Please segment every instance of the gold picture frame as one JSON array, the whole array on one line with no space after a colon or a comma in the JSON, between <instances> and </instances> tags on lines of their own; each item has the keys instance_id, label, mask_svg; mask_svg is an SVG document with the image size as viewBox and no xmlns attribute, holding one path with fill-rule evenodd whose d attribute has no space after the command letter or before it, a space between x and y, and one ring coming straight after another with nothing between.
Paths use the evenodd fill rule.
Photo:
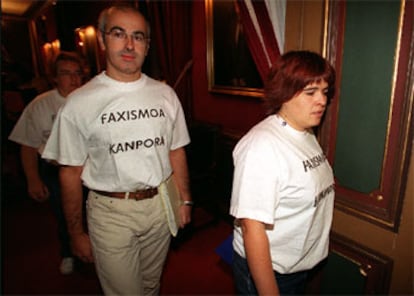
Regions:
<instances>
[{"instance_id":1,"label":"gold picture frame","mask_svg":"<svg viewBox=\"0 0 414 296\"><path fill-rule=\"evenodd\" d=\"M249 51L242 32L235 1L205 0L207 37L207 58L208 90L213 93L235 95L253 97L263 97L263 83Z\"/></svg>"},{"instance_id":2,"label":"gold picture frame","mask_svg":"<svg viewBox=\"0 0 414 296\"><path fill-rule=\"evenodd\" d=\"M412 146L414 91L413 49L412 44L414 36L411 31L414 22L409 13L414 7L413 1L400 0L387 2L379 1L374 4L354 1L328 1L325 8L327 20L324 40L326 57L334 64L340 80L336 83L339 91L330 105L320 132L321 144L333 166L336 178L335 191L335 208L398 233L407 180L407 176ZM372 72L372 67L366 68L370 61L366 57L378 52L369 48L385 43L389 47L381 47L388 52L381 54L381 62L376 65L388 65L370 75L376 80L361 79L362 68ZM366 27L375 32L379 30L373 20L381 19L380 23L385 24L389 30L386 34L382 31L382 36L367 35L368 30L355 25L350 27L354 30L345 30L345 26L361 20L357 15L365 10L364 19ZM355 132L359 122L370 122L375 128L376 134L361 127ZM347 113L343 110L352 110L352 100L362 102L358 106L360 113ZM378 12L388 17L388 24L384 18L378 18ZM380 96L374 95L378 87L382 87ZM367 104L370 96L375 99L375 103ZM364 49L365 53L355 48L360 46ZM363 83L364 94L358 85ZM366 102L358 101L362 96ZM379 114L384 115L379 122Z\"/></svg>"}]
</instances>

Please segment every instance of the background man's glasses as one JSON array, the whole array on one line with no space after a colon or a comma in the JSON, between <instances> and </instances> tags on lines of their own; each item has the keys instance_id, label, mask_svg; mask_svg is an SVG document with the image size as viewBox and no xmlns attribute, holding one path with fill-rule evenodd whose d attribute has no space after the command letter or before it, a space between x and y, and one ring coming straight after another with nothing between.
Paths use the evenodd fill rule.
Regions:
<instances>
[{"instance_id":1,"label":"background man's glasses","mask_svg":"<svg viewBox=\"0 0 414 296\"><path fill-rule=\"evenodd\" d=\"M57 75L60 76L71 76L82 77L83 75L83 73L82 72L78 72L77 70L77 72L65 71L58 71Z\"/></svg>"}]
</instances>

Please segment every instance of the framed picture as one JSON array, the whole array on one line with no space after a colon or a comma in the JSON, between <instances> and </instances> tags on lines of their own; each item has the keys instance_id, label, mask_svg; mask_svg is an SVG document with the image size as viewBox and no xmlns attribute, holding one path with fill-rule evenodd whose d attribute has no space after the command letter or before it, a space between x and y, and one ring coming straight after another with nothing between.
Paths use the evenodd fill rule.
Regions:
<instances>
[{"instance_id":1,"label":"framed picture","mask_svg":"<svg viewBox=\"0 0 414 296\"><path fill-rule=\"evenodd\" d=\"M216 93L256 97L261 97L263 93L263 83L252 57L245 39L242 26L240 20L240 15L237 8L236 1L206 0L207 50L207 60L208 82L209 91Z\"/></svg>"},{"instance_id":2,"label":"framed picture","mask_svg":"<svg viewBox=\"0 0 414 296\"><path fill-rule=\"evenodd\" d=\"M414 39L412 32L414 1L376 1L372 2L356 1L330 1L327 6L328 28L325 38L327 56L334 65L340 79L337 83L339 91L330 105L321 129L321 144L333 166L335 174L335 207L345 212L379 225L384 228L397 232L401 218L401 213L405 191L412 144L413 122L413 99L414 71L412 67L414 50L412 46Z\"/></svg>"}]
</instances>

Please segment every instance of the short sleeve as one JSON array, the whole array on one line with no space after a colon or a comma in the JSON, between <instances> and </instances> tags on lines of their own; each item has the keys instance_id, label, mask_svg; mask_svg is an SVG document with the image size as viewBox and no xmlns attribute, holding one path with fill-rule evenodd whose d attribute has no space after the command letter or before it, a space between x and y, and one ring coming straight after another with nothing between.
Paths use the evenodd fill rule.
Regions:
<instances>
[{"instance_id":1,"label":"short sleeve","mask_svg":"<svg viewBox=\"0 0 414 296\"><path fill-rule=\"evenodd\" d=\"M233 186L230 210L230 214L237 218L248 218L260 221L269 224L273 224L275 211L278 201L278 179L279 173L277 156L269 134L265 132L259 131L244 138L240 141L233 152L234 166L234 171Z\"/></svg>"},{"instance_id":2,"label":"short sleeve","mask_svg":"<svg viewBox=\"0 0 414 296\"><path fill-rule=\"evenodd\" d=\"M65 165L80 166L84 164L87 156L87 145L85 137L72 121L72 119L67 117L63 112L59 112L50 136L46 144L42 157L43 158L57 161L60 164Z\"/></svg>"},{"instance_id":3,"label":"short sleeve","mask_svg":"<svg viewBox=\"0 0 414 296\"><path fill-rule=\"evenodd\" d=\"M174 92L174 97L176 105L175 119L173 123L173 130L172 135L171 150L174 150L184 146L188 144L190 141L189 135L187 127L183 110L180 102Z\"/></svg>"}]
</instances>

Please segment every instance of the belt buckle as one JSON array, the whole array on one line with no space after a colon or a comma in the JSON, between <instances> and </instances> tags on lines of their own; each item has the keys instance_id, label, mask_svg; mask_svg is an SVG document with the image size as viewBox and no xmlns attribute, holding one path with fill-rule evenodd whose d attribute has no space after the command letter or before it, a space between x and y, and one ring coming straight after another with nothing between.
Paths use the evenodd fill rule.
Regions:
<instances>
[{"instance_id":1,"label":"belt buckle","mask_svg":"<svg viewBox=\"0 0 414 296\"><path fill-rule=\"evenodd\" d=\"M137 201L142 199L141 192L137 191L133 192L131 192L129 193L129 197Z\"/></svg>"},{"instance_id":2,"label":"belt buckle","mask_svg":"<svg viewBox=\"0 0 414 296\"><path fill-rule=\"evenodd\" d=\"M131 198L137 201L145 199L149 197L150 195L150 191L147 189L140 189L142 190L137 190L133 192L129 192L129 198Z\"/></svg>"},{"instance_id":3,"label":"belt buckle","mask_svg":"<svg viewBox=\"0 0 414 296\"><path fill-rule=\"evenodd\" d=\"M125 192L125 199L131 199L138 200L136 196L136 193L138 192Z\"/></svg>"},{"instance_id":4,"label":"belt buckle","mask_svg":"<svg viewBox=\"0 0 414 296\"><path fill-rule=\"evenodd\" d=\"M127 199L130 198L137 200L137 201L150 198L156 195L157 193L157 188L146 188L148 189L143 189L132 192L128 192L126 193L126 197Z\"/></svg>"}]
</instances>

